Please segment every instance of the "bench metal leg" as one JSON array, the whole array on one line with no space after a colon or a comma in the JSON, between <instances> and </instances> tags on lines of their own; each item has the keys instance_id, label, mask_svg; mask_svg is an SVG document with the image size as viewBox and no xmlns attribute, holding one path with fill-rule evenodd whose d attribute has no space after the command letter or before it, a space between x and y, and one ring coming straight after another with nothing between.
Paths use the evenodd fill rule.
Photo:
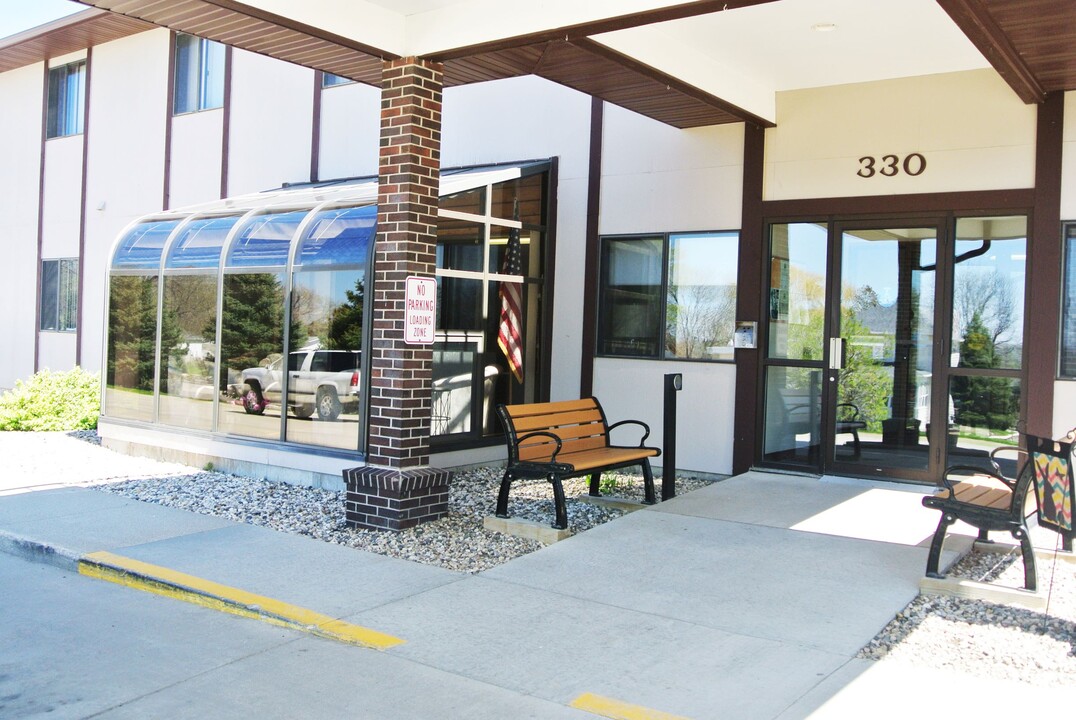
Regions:
<instances>
[{"instance_id":1,"label":"bench metal leg","mask_svg":"<svg viewBox=\"0 0 1076 720\"><path fill-rule=\"evenodd\" d=\"M1037 588L1037 576L1034 552L1026 526L1017 528L1012 530L1012 536L1020 542L1024 567L1024 573L1025 577L1024 584L1026 590L1034 592Z\"/></svg>"},{"instance_id":2,"label":"bench metal leg","mask_svg":"<svg viewBox=\"0 0 1076 720\"><path fill-rule=\"evenodd\" d=\"M495 513L496 517L502 518L506 518L510 517L508 513L508 502L510 487L513 477L510 471L506 471L502 479L498 496L496 509Z\"/></svg>"},{"instance_id":3,"label":"bench metal leg","mask_svg":"<svg viewBox=\"0 0 1076 720\"><path fill-rule=\"evenodd\" d=\"M550 474L549 479L553 487L555 507L555 520L552 526L555 529L567 529L568 525L567 520L566 505L565 496L561 479L557 474Z\"/></svg>"},{"instance_id":4,"label":"bench metal leg","mask_svg":"<svg viewBox=\"0 0 1076 720\"><path fill-rule=\"evenodd\" d=\"M601 471L593 473L590 477L589 488L589 495L593 497L601 497L600 487Z\"/></svg>"},{"instance_id":5,"label":"bench metal leg","mask_svg":"<svg viewBox=\"0 0 1076 720\"><path fill-rule=\"evenodd\" d=\"M937 528L934 534L929 551L926 570L926 576L933 578L942 578L945 576L939 573L939 568L940 556L945 536L950 525L954 523L956 519L953 515L943 512Z\"/></svg>"},{"instance_id":6,"label":"bench metal leg","mask_svg":"<svg viewBox=\"0 0 1076 720\"><path fill-rule=\"evenodd\" d=\"M643 504L651 505L657 502L656 498L653 474L648 457L641 462L643 474L644 484L644 497Z\"/></svg>"}]
</instances>

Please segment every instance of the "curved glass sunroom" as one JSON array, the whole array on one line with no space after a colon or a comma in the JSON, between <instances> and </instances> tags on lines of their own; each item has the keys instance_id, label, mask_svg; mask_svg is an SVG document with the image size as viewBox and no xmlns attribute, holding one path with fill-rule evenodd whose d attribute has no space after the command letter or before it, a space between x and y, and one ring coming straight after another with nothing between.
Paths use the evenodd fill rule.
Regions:
<instances>
[{"instance_id":1,"label":"curved glass sunroom","mask_svg":"<svg viewBox=\"0 0 1076 720\"><path fill-rule=\"evenodd\" d=\"M365 442L364 352L372 314L369 280L376 225L376 179L284 189L145 217L126 228L114 246L109 271L102 416L123 422L157 425L252 440L361 452ZM548 165L444 174L438 241L438 333L434 347L433 432L443 441L477 439L496 432L490 409L494 401L532 397L537 382L520 383L496 355L497 293L502 282L522 283L534 340L527 350L533 370L539 370L539 291ZM515 228L528 240L520 276L500 274L505 236Z\"/></svg>"}]
</instances>

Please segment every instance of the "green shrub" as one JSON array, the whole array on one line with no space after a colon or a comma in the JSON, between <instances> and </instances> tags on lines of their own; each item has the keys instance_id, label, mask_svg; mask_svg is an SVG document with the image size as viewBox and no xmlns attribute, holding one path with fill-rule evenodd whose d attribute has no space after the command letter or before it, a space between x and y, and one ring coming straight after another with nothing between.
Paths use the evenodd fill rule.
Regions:
<instances>
[{"instance_id":1,"label":"green shrub","mask_svg":"<svg viewBox=\"0 0 1076 720\"><path fill-rule=\"evenodd\" d=\"M15 389L0 396L0 430L37 431L64 431L96 428L100 407L100 388L98 376L76 367L72 371L62 372L41 371L27 381L17 380Z\"/></svg>"}]
</instances>

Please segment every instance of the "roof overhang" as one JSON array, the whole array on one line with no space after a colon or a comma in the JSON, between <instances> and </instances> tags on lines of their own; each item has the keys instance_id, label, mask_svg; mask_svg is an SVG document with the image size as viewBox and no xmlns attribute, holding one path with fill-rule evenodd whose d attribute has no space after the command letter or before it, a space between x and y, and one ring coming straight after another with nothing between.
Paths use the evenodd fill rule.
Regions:
<instances>
[{"instance_id":1,"label":"roof overhang","mask_svg":"<svg viewBox=\"0 0 1076 720\"><path fill-rule=\"evenodd\" d=\"M250 0L78 0L113 15L83 13L0 43L0 70L102 41L84 33L107 22L130 22L127 33L156 25L209 38L240 48L378 86L384 60L410 55L444 63L446 87L533 74L681 128L745 121L766 127L775 123L776 93L789 90L994 67L1025 102L1038 102L1053 90L1076 89L1076 3L1068 0L696 0L692 2L661 0L547 0L541 4L520 0Z\"/></svg>"}]
</instances>

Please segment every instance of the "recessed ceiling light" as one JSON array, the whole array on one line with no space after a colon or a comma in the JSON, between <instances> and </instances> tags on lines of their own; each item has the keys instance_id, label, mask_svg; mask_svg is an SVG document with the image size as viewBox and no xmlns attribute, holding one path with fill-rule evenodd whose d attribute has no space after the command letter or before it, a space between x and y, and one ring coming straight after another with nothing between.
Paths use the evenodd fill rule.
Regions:
<instances>
[{"instance_id":1,"label":"recessed ceiling light","mask_svg":"<svg viewBox=\"0 0 1076 720\"><path fill-rule=\"evenodd\" d=\"M837 25L833 23L819 23L812 25L811 30L818 32L830 32L836 29Z\"/></svg>"}]
</instances>

